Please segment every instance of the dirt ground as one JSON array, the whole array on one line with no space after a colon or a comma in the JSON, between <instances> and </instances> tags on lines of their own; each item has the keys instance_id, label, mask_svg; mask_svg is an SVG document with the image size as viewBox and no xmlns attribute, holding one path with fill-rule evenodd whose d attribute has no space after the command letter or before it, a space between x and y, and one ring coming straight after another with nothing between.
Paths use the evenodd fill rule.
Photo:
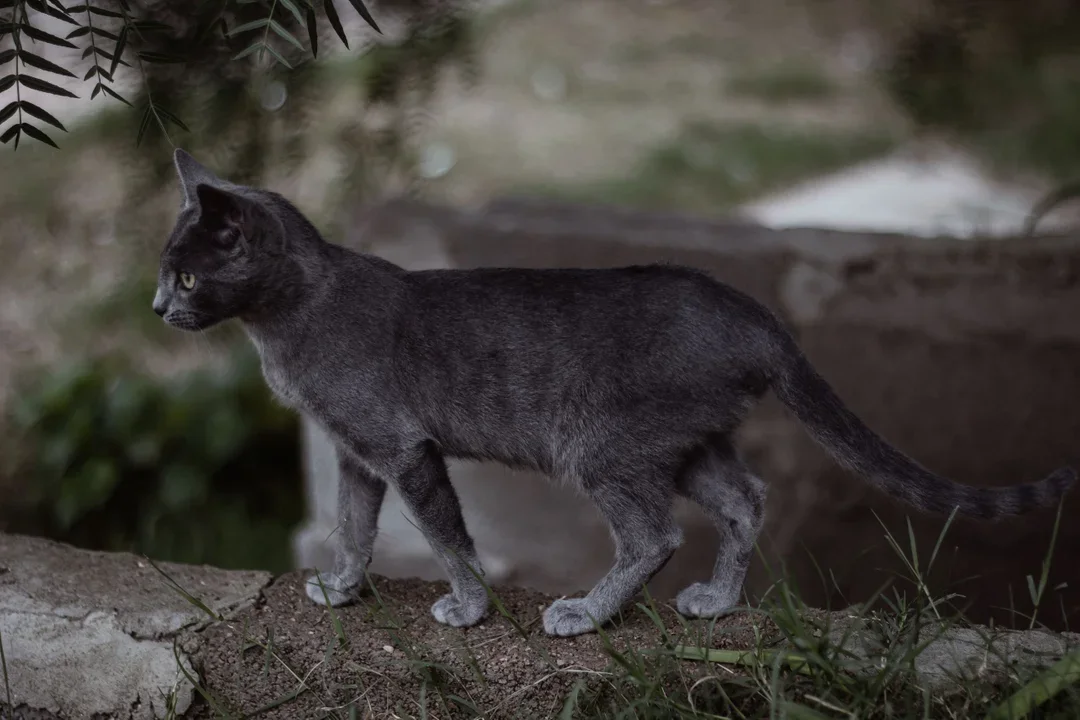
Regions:
<instances>
[{"instance_id":1,"label":"dirt ground","mask_svg":"<svg viewBox=\"0 0 1080 720\"><path fill-rule=\"evenodd\" d=\"M494 606L483 624L464 630L438 625L427 610L448 588L448 584L376 578L375 585L381 604L369 593L360 604L331 612L310 602L303 594L303 572L285 574L267 589L261 603L231 619L183 639L182 646L193 651L193 660L217 706L239 714L249 715L274 699L289 699L259 714L260 718L280 720L326 716L349 717L348 705L355 704L360 718L473 716L472 707L488 718L532 718L557 716L568 694L580 679L591 689L600 689L611 676L612 656L604 651L605 639L597 634L555 639L543 633L539 618L550 598L524 589L499 589L498 594L507 613L515 618L521 631ZM717 621L710 634L706 622L689 623L685 630L673 609L658 605L658 616L673 638L682 636L682 643L744 650L761 646L754 629L772 637L776 629L757 617L739 613ZM618 652L663 647L664 639L654 620L640 608L631 608L607 633L611 646ZM720 671L713 665L683 663L681 677L672 680L670 691L684 702L694 681ZM211 704L203 700L191 717L212 717ZM297 688L307 688L294 698Z\"/></svg>"}]
</instances>

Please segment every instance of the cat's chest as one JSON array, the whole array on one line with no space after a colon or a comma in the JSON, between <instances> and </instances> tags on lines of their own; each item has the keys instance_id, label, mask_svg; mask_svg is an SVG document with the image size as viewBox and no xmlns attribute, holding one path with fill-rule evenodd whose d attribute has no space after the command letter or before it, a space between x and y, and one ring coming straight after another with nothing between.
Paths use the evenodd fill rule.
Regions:
<instances>
[{"instance_id":1,"label":"cat's chest","mask_svg":"<svg viewBox=\"0 0 1080 720\"><path fill-rule=\"evenodd\" d=\"M295 409L302 409L306 406L305 375L298 370L298 363L285 363L282 358L266 352L261 353L263 376L268 388L281 403Z\"/></svg>"},{"instance_id":2,"label":"cat's chest","mask_svg":"<svg viewBox=\"0 0 1080 720\"><path fill-rule=\"evenodd\" d=\"M282 369L264 364L263 369L264 378L269 389L281 402L292 407L297 407L302 399L302 395L293 378Z\"/></svg>"}]
</instances>

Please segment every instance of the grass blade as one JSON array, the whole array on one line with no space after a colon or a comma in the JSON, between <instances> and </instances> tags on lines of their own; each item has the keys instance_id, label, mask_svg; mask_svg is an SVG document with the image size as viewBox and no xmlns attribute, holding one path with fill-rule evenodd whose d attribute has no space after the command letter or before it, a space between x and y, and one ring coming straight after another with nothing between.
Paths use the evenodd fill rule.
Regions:
<instances>
[{"instance_id":1,"label":"grass blade","mask_svg":"<svg viewBox=\"0 0 1080 720\"><path fill-rule=\"evenodd\" d=\"M1057 694L1071 685L1080 684L1080 648L1068 654L1056 663L1035 677L987 715L987 720L1011 720L1028 716L1038 707Z\"/></svg>"},{"instance_id":2,"label":"grass blade","mask_svg":"<svg viewBox=\"0 0 1080 720\"><path fill-rule=\"evenodd\" d=\"M578 680L573 686L564 703L559 716L559 720L572 720L574 712L577 706L579 697L581 692L585 686L585 680Z\"/></svg>"},{"instance_id":3,"label":"grass blade","mask_svg":"<svg viewBox=\"0 0 1080 720\"><path fill-rule=\"evenodd\" d=\"M167 573L148 557L143 556L147 561L166 581L168 585L185 599L188 603L201 610L211 618L217 621L223 621L223 617L211 609L202 601L189 593ZM146 114L143 119L143 125L149 124L150 109L148 108ZM143 127L140 130L140 140L142 135Z\"/></svg>"},{"instance_id":4,"label":"grass blade","mask_svg":"<svg viewBox=\"0 0 1080 720\"><path fill-rule=\"evenodd\" d=\"M173 650L175 659L178 667L183 675L197 692L201 695L217 716L228 720L232 720L232 716L213 695L207 689L202 687L192 675L188 672L181 659L176 639L174 637L173 644Z\"/></svg>"},{"instance_id":5,"label":"grass blade","mask_svg":"<svg viewBox=\"0 0 1080 720\"><path fill-rule=\"evenodd\" d=\"M0 633L0 670L2 670L3 678L5 687L6 699L8 707L14 712L14 707L10 685L5 653L2 633Z\"/></svg>"}]
</instances>

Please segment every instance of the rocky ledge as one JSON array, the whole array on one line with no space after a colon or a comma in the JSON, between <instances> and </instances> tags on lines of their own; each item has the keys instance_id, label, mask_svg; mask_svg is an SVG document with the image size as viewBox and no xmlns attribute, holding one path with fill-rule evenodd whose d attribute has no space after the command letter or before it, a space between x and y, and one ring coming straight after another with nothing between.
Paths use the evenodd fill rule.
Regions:
<instances>
[{"instance_id":1,"label":"rocky ledge","mask_svg":"<svg viewBox=\"0 0 1080 720\"><path fill-rule=\"evenodd\" d=\"M784 636L769 619L754 613L738 613L714 623L683 623L665 604L654 604L655 614L636 606L606 632L568 639L545 637L539 625L540 612L552 598L525 589L498 589L499 602L483 625L463 631L437 625L427 609L447 587L442 583L374 578L372 591L357 605L333 611L312 604L303 596L301 571L273 578L269 574L151 562L131 554L91 552L36 538L0 534L0 628L14 717L80 719L239 716L286 719L324 716L353 705L363 718L415 714L424 703L451 713L453 704L490 716L554 717L576 684L602 681L613 673L612 654L683 645L735 650L784 645ZM1013 672L1019 666L1046 666L1080 643L1080 636L1037 631L1009 632L969 626L946 629L913 662L916 683L946 692L964 677ZM803 617L863 659L851 667L872 671L883 652L880 628L852 613L805 610ZM685 663L687 675L703 677L716 670L705 663Z\"/></svg>"}]
</instances>

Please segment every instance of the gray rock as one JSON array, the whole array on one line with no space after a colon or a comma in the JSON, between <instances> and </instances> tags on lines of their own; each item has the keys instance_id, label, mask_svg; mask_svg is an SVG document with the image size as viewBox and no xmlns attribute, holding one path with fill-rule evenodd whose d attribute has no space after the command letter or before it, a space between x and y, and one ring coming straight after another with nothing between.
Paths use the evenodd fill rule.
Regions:
<instances>
[{"instance_id":1,"label":"gray rock","mask_svg":"<svg viewBox=\"0 0 1080 720\"><path fill-rule=\"evenodd\" d=\"M194 677L194 669L181 651L174 651L172 639L180 630L208 622L207 615L183 598L148 562L132 554L90 552L47 540L0 534L0 631L4 645L13 703L22 718L58 716L72 720L108 717L143 720L165 716L166 698L174 698L177 713L186 712L194 694L177 661ZM216 613L226 616L252 603L270 580L270 574L161 563L159 567Z\"/></svg>"},{"instance_id":2,"label":"gray rock","mask_svg":"<svg viewBox=\"0 0 1080 720\"><path fill-rule=\"evenodd\" d=\"M1018 674L1026 674L1049 667L1067 653L1080 646L1080 635L1073 633L1052 633L1041 630L1020 631L995 629L982 626L959 627L946 622L921 627L916 638L906 634L896 641L896 632L889 632L878 617L863 617L849 611L833 613L830 620L829 640L849 656L848 665L857 672L875 673L883 666L883 658L890 655L890 665L895 666L898 658L910 653L911 669L921 687L936 692L946 692L957 689L970 680L1007 679Z\"/></svg>"}]
</instances>

